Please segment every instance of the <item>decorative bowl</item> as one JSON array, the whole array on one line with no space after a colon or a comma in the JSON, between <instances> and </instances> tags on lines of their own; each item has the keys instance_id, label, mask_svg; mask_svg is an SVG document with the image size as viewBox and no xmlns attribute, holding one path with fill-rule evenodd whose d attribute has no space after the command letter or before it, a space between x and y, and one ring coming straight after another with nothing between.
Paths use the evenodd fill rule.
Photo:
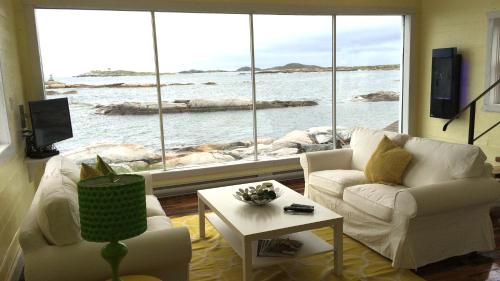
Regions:
<instances>
[{"instance_id":1,"label":"decorative bowl","mask_svg":"<svg viewBox=\"0 0 500 281\"><path fill-rule=\"evenodd\" d=\"M233 195L234 198L245 203L252 205L265 205L274 200L280 197L282 192L279 188L275 188L271 182L265 182L255 187L251 186L245 189L241 188Z\"/></svg>"}]
</instances>

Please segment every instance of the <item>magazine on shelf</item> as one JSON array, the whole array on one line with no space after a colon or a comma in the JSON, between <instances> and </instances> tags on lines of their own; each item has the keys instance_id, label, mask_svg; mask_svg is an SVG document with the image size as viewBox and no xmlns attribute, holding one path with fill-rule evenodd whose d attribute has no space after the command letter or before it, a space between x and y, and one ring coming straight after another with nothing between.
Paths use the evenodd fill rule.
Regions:
<instances>
[{"instance_id":1,"label":"magazine on shelf","mask_svg":"<svg viewBox=\"0 0 500 281\"><path fill-rule=\"evenodd\" d=\"M264 239L258 240L257 251L257 256L262 257L291 257L296 255L296 254L303 244L303 243L297 240L293 240L288 238L279 238L275 239Z\"/></svg>"}]
</instances>

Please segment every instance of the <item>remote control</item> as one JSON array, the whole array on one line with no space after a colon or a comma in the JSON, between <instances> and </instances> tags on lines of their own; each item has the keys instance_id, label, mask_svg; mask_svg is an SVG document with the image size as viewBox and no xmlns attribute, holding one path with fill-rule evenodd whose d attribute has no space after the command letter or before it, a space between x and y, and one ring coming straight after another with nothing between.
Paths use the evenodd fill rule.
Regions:
<instances>
[{"instance_id":1,"label":"remote control","mask_svg":"<svg viewBox=\"0 0 500 281\"><path fill-rule=\"evenodd\" d=\"M302 212L306 213L310 213L314 212L314 209L310 208L295 206L285 206L284 209L284 211Z\"/></svg>"},{"instance_id":2,"label":"remote control","mask_svg":"<svg viewBox=\"0 0 500 281\"><path fill-rule=\"evenodd\" d=\"M292 204L289 206L296 207L302 207L314 209L314 206L312 205L307 205L292 203L294 204Z\"/></svg>"}]
</instances>

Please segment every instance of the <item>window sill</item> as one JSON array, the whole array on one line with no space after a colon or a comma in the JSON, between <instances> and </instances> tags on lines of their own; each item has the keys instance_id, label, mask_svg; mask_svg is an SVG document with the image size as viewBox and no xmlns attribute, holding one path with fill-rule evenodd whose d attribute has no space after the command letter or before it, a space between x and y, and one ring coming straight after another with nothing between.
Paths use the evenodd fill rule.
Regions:
<instances>
[{"instance_id":1,"label":"window sill","mask_svg":"<svg viewBox=\"0 0 500 281\"><path fill-rule=\"evenodd\" d=\"M0 144L0 164L6 161L12 157L15 153L15 149L13 144Z\"/></svg>"}]
</instances>

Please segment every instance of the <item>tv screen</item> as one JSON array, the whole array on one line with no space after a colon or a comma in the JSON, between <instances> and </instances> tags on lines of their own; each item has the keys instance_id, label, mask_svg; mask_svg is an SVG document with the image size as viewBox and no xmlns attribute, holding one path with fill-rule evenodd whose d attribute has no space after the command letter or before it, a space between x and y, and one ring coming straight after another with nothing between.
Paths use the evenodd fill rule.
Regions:
<instances>
[{"instance_id":1,"label":"tv screen","mask_svg":"<svg viewBox=\"0 0 500 281\"><path fill-rule=\"evenodd\" d=\"M67 98L61 98L59 99L54 99L29 102L32 126L35 143L38 148L44 147L69 138L73 137L69 107Z\"/></svg>"},{"instance_id":2,"label":"tv screen","mask_svg":"<svg viewBox=\"0 0 500 281\"><path fill-rule=\"evenodd\" d=\"M452 90L453 80L452 82L453 74L453 57L447 57L445 58L433 58L432 65L432 83L431 92L432 98L437 99L447 100L451 99L453 91Z\"/></svg>"}]
</instances>

